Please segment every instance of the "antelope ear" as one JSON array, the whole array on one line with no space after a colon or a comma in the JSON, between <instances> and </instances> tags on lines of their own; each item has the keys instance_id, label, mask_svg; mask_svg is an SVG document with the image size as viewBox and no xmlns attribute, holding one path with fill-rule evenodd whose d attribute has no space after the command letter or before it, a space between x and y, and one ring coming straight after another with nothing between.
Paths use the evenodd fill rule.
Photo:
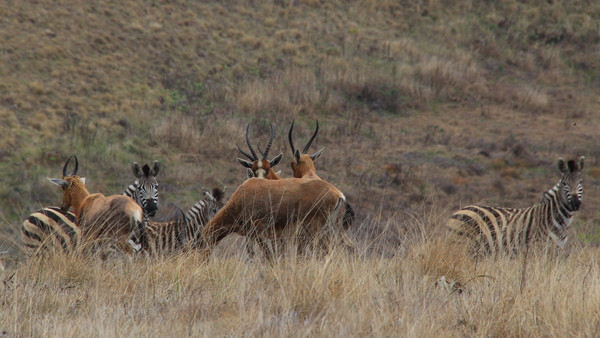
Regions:
<instances>
[{"instance_id":1,"label":"antelope ear","mask_svg":"<svg viewBox=\"0 0 600 338\"><path fill-rule=\"evenodd\" d=\"M584 156L580 157L580 158L577 163L578 165L577 171L580 172L583 170L584 166L584 161L585 157Z\"/></svg>"},{"instance_id":2,"label":"antelope ear","mask_svg":"<svg viewBox=\"0 0 600 338\"><path fill-rule=\"evenodd\" d=\"M159 161L157 160L155 160L152 167L151 174L151 175L156 177L159 173L160 168Z\"/></svg>"},{"instance_id":3,"label":"antelope ear","mask_svg":"<svg viewBox=\"0 0 600 338\"><path fill-rule=\"evenodd\" d=\"M281 152L279 155L278 155L270 161L270 165L271 167L275 166L280 163L281 160L283 155Z\"/></svg>"},{"instance_id":4,"label":"antelope ear","mask_svg":"<svg viewBox=\"0 0 600 338\"><path fill-rule=\"evenodd\" d=\"M275 173L277 176L280 176L282 171L280 170Z\"/></svg>"},{"instance_id":5,"label":"antelope ear","mask_svg":"<svg viewBox=\"0 0 600 338\"><path fill-rule=\"evenodd\" d=\"M559 171L563 174L567 173L568 171L567 165L565 161L561 158L559 158L557 163Z\"/></svg>"},{"instance_id":6,"label":"antelope ear","mask_svg":"<svg viewBox=\"0 0 600 338\"><path fill-rule=\"evenodd\" d=\"M84 177L80 177L81 182L84 184L85 184L86 178Z\"/></svg>"},{"instance_id":7,"label":"antelope ear","mask_svg":"<svg viewBox=\"0 0 600 338\"><path fill-rule=\"evenodd\" d=\"M69 183L67 181L60 179L46 178L53 183L62 187L68 187Z\"/></svg>"},{"instance_id":8,"label":"antelope ear","mask_svg":"<svg viewBox=\"0 0 600 338\"><path fill-rule=\"evenodd\" d=\"M296 161L296 165L297 164L300 162L300 153L299 149L296 149L294 153L294 157Z\"/></svg>"},{"instance_id":9,"label":"antelope ear","mask_svg":"<svg viewBox=\"0 0 600 338\"><path fill-rule=\"evenodd\" d=\"M253 178L255 176L253 171L249 168L247 168L247 178Z\"/></svg>"},{"instance_id":10,"label":"antelope ear","mask_svg":"<svg viewBox=\"0 0 600 338\"><path fill-rule=\"evenodd\" d=\"M142 177L143 175L143 173L138 163L136 162L134 162L132 166L132 171L135 177L138 178Z\"/></svg>"},{"instance_id":11,"label":"antelope ear","mask_svg":"<svg viewBox=\"0 0 600 338\"><path fill-rule=\"evenodd\" d=\"M251 169L253 165L252 162L247 161L239 158L237 158L238 161L243 167Z\"/></svg>"},{"instance_id":12,"label":"antelope ear","mask_svg":"<svg viewBox=\"0 0 600 338\"><path fill-rule=\"evenodd\" d=\"M310 156L313 161L314 161L320 157L321 156L324 149L323 147L322 149L318 151L314 154Z\"/></svg>"}]
</instances>

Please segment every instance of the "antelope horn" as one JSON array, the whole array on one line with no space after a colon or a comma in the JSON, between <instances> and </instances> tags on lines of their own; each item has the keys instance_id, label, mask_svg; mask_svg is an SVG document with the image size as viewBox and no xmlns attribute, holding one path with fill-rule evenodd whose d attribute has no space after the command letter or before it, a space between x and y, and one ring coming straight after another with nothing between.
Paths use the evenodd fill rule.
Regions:
<instances>
[{"instance_id":1,"label":"antelope horn","mask_svg":"<svg viewBox=\"0 0 600 338\"><path fill-rule=\"evenodd\" d=\"M248 158L252 161L256 160L249 154L244 151L238 146L237 146L239 151Z\"/></svg>"},{"instance_id":2,"label":"antelope horn","mask_svg":"<svg viewBox=\"0 0 600 338\"><path fill-rule=\"evenodd\" d=\"M66 177L67 175L67 170L68 164L73 156L70 156L66 162L63 168L63 177Z\"/></svg>"},{"instance_id":3,"label":"antelope horn","mask_svg":"<svg viewBox=\"0 0 600 338\"><path fill-rule=\"evenodd\" d=\"M316 120L316 129L314 133L304 148L302 154L307 154L308 151L311 144L315 138L318 132L319 127L318 124L318 120Z\"/></svg>"},{"instance_id":4,"label":"antelope horn","mask_svg":"<svg viewBox=\"0 0 600 338\"><path fill-rule=\"evenodd\" d=\"M71 159L71 158L75 157L75 167L71 175L76 175L78 170L78 160L76 156L73 155L69 157L65 164L63 168L63 177L69 176L67 173L67 171L68 165Z\"/></svg>"},{"instance_id":5,"label":"antelope horn","mask_svg":"<svg viewBox=\"0 0 600 338\"><path fill-rule=\"evenodd\" d=\"M253 156L252 161L257 160L258 160L258 157L255 152L250 143L248 133L249 135L249 123L246 130L246 142L248 146L248 147L251 152Z\"/></svg>"},{"instance_id":6,"label":"antelope horn","mask_svg":"<svg viewBox=\"0 0 600 338\"><path fill-rule=\"evenodd\" d=\"M75 159L75 167L72 173L72 175L77 175L78 167L78 160L76 156L74 155L73 155Z\"/></svg>"},{"instance_id":7,"label":"antelope horn","mask_svg":"<svg viewBox=\"0 0 600 338\"><path fill-rule=\"evenodd\" d=\"M295 151L294 143L293 145L292 135L294 124L295 121L293 119L289 132L288 137L289 141L292 151L293 155Z\"/></svg>"},{"instance_id":8,"label":"antelope horn","mask_svg":"<svg viewBox=\"0 0 600 338\"><path fill-rule=\"evenodd\" d=\"M270 124L271 132L271 133L269 141L267 146L265 149L264 154L261 150L261 154L263 155L263 159L267 160L268 153L272 144L275 135L274 130L272 123ZM260 147L259 150L260 152Z\"/></svg>"}]
</instances>

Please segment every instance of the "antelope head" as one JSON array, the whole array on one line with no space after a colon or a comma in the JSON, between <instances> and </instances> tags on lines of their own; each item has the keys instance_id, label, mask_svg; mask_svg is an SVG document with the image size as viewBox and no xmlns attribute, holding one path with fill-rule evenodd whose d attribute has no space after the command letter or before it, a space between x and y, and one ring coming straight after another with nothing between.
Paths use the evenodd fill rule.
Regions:
<instances>
[{"instance_id":1,"label":"antelope head","mask_svg":"<svg viewBox=\"0 0 600 338\"><path fill-rule=\"evenodd\" d=\"M63 168L63 178L61 179L47 178L54 184L61 186L63 193L63 200L61 205L61 209L66 211L72 206L76 209L78 209L81 202L89 193L85 187L85 177L81 177L77 176L78 166L78 161L77 157L73 155L66 162ZM73 156L75 159L75 165L73 171L69 174L67 171L68 165Z\"/></svg>"},{"instance_id":2,"label":"antelope head","mask_svg":"<svg viewBox=\"0 0 600 338\"><path fill-rule=\"evenodd\" d=\"M244 151L238 146L239 151L251 161L249 161L238 158L238 162L243 166L248 169L247 176L250 177L250 172L252 172L252 177L271 179L281 179L273 170L272 167L276 166L281 160L283 154L281 153L271 160L267 159L268 154L274 138L274 129L271 123L271 133L269 141L264 152L258 146L258 149L262 157L260 160L252 146L248 136L249 129L249 125L247 126L246 133L246 143L251 153L251 154Z\"/></svg>"},{"instance_id":3,"label":"antelope head","mask_svg":"<svg viewBox=\"0 0 600 338\"><path fill-rule=\"evenodd\" d=\"M314 165L314 161L321 156L324 148L311 155L307 154L310 146L315 138L318 132L319 127L317 119L316 124L316 129L314 133L309 140L300 154L299 148L295 148L292 135L293 133L294 121L293 121L289 131L288 137L289 141L292 151L293 155L293 159L291 163L291 167L295 178L300 178L304 177L309 178L319 178L316 173L316 170Z\"/></svg>"}]
</instances>

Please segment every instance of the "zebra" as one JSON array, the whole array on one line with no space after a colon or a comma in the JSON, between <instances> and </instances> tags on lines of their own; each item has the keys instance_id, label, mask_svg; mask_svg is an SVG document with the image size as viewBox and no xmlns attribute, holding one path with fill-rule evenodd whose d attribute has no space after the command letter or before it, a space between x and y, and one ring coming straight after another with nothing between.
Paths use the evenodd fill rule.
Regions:
<instances>
[{"instance_id":1,"label":"zebra","mask_svg":"<svg viewBox=\"0 0 600 338\"><path fill-rule=\"evenodd\" d=\"M21 233L22 241L26 250L35 253L41 250L55 250L67 253L75 252L79 243L80 243L82 234L77 222L75 215L69 211L63 210L59 207L53 206L49 206L36 211L29 216L23 223Z\"/></svg>"},{"instance_id":2,"label":"zebra","mask_svg":"<svg viewBox=\"0 0 600 338\"><path fill-rule=\"evenodd\" d=\"M130 197L136 201L142 208L144 212L143 219L143 224L148 224L149 218L155 216L158 209L159 202L158 195L158 184L156 178L159 172L159 162L155 160L151 169L146 163L141 167L135 162L133 163L132 168L133 173L137 180L127 188L122 194Z\"/></svg>"},{"instance_id":3,"label":"zebra","mask_svg":"<svg viewBox=\"0 0 600 338\"><path fill-rule=\"evenodd\" d=\"M211 193L203 187L204 197L190 208L186 214L179 210L175 220L167 222L155 222L151 221L146 225L145 238L142 244L143 250L154 255L166 254L176 252L186 248L196 248L200 247L202 231L204 227L213 216L221 209L224 204L223 200L226 188L213 188Z\"/></svg>"},{"instance_id":4,"label":"zebra","mask_svg":"<svg viewBox=\"0 0 600 338\"><path fill-rule=\"evenodd\" d=\"M565 246L568 238L567 232L575 212L580 209L583 193L581 172L584 166L583 155L577 162L573 160L565 161L560 157L558 161L558 168L562 175L560 181L551 189L545 192L541 202L530 207L522 209L505 208L475 205L465 207L451 215L447 225L450 232L450 238L458 242L468 243L471 250L478 255L488 254L494 256L500 253L516 254L529 247L530 243L543 241L548 238L552 239L560 249Z\"/></svg>"},{"instance_id":5,"label":"zebra","mask_svg":"<svg viewBox=\"0 0 600 338\"><path fill-rule=\"evenodd\" d=\"M21 239L26 252L30 255L34 255L42 251L51 251L67 253L77 252L82 241L82 233L74 213L55 206L48 206L31 213L24 221L21 230ZM148 223L148 218L155 215L158 205L158 198L156 176L159 170L159 164L156 160L151 169L146 163L142 168L135 161L132 167L136 181L128 187L123 194L132 198L144 209L144 225Z\"/></svg>"}]
</instances>

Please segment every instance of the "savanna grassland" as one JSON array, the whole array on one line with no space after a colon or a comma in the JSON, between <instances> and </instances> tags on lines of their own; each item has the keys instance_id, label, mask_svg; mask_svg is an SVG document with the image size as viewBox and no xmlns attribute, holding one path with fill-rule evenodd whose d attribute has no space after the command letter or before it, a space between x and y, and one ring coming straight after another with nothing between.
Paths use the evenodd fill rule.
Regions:
<instances>
[{"instance_id":1,"label":"savanna grassland","mask_svg":"<svg viewBox=\"0 0 600 338\"><path fill-rule=\"evenodd\" d=\"M366 336L595 337L600 335L600 168L598 160L600 153L600 3L589 1L313 1L13 1L0 1L0 215L6 255L0 288L0 328L7 337L224 336ZM248 258L241 248L243 239L232 235L207 262L195 252L156 259L108 260L60 255L26 260L19 253L19 233L22 220L39 207L60 204L60 190L45 177L59 177L66 158L75 153L90 192L121 193L134 180L130 165L160 160L160 218L168 218L173 205L186 209L202 197L202 187L227 186L228 197L245 178L245 170L236 162L248 123L251 140L265 147L272 122L277 133L270 156L283 152L282 177L291 177L288 129L294 119L297 146L302 147L314 129L317 118L321 130L310 151L326 148L316 164L319 175L343 191L358 217L349 234L358 242L359 256L337 250L325 257L300 257L290 254L271 262ZM444 244L443 224L451 212L472 202L520 208L534 204L559 180L556 159L585 156L583 205L571 226L568 246L563 251L539 250L521 258L473 261L461 250Z\"/></svg>"}]
</instances>

